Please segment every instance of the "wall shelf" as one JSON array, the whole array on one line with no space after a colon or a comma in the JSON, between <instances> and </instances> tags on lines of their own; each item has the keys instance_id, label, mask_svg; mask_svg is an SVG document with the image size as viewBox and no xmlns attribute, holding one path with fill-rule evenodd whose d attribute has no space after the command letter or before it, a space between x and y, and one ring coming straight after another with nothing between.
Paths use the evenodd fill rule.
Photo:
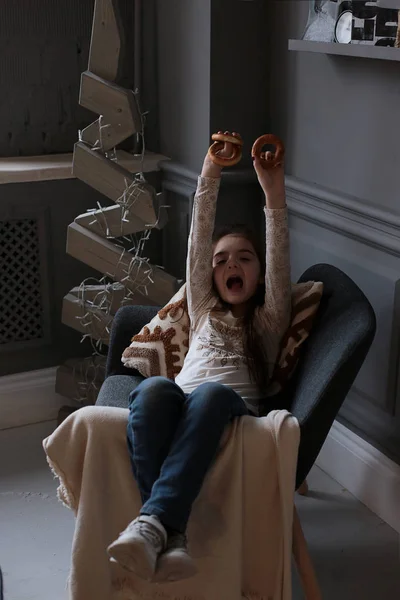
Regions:
<instances>
[{"instance_id":1,"label":"wall shelf","mask_svg":"<svg viewBox=\"0 0 400 600\"><path fill-rule=\"evenodd\" d=\"M385 47L373 46L361 44L346 44L319 42L304 40L297 40L291 39L289 42L289 50L296 51L319 53L334 55L347 56L363 58L387 60L400 62L400 48Z\"/></svg>"},{"instance_id":2,"label":"wall shelf","mask_svg":"<svg viewBox=\"0 0 400 600\"><path fill-rule=\"evenodd\" d=\"M19 183L66 179L70 179L75 177L72 171L73 153L67 153L65 154L19 157L6 157L0 158L0 184ZM124 167L129 171L133 173L142 171L146 172L159 170L159 163L162 161L169 159L162 155L148 151L145 152L145 157L143 163L141 155L134 155L128 152L121 150L117 150L117 163Z\"/></svg>"}]
</instances>

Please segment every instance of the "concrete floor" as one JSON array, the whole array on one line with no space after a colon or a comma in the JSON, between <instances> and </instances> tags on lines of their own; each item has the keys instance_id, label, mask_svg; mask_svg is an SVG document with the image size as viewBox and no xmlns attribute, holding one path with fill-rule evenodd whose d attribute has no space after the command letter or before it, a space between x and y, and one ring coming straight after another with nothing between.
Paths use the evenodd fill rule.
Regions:
<instances>
[{"instance_id":1,"label":"concrete floor","mask_svg":"<svg viewBox=\"0 0 400 600\"><path fill-rule=\"evenodd\" d=\"M52 431L54 423L43 423L36 425L0 432L0 564L4 570L5 588L5 600L62 600L66 598L65 585L67 579L74 522L72 514L57 501L56 484L47 466L40 441ZM309 478L310 493L308 497L297 499L300 517L307 537L322 589L324 600L393 600L400 597L399 535L389 527L319 469L314 469ZM294 600L300 600L302 596L295 576Z\"/></svg>"}]
</instances>

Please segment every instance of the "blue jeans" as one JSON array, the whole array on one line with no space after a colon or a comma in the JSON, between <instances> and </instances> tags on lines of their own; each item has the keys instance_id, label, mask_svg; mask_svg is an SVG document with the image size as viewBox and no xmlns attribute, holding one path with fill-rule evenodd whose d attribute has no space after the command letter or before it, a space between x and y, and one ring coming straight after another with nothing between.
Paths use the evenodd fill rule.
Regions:
<instances>
[{"instance_id":1,"label":"blue jeans","mask_svg":"<svg viewBox=\"0 0 400 600\"><path fill-rule=\"evenodd\" d=\"M241 397L231 389L220 384L204 383L188 396L173 381L160 377L153 377L143 381L131 394L129 406L130 410L127 430L128 446L134 473L141 495L143 503L141 514L154 515L158 516L165 527L184 533L190 516L192 505L199 493L208 470L216 455L224 429L234 418L249 414L245 404Z\"/></svg>"}]
</instances>

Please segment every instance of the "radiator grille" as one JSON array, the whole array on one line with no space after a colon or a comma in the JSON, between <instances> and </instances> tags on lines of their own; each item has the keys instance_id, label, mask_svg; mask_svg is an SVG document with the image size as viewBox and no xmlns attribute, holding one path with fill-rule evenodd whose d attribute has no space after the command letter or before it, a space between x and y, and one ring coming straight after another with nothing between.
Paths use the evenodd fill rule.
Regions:
<instances>
[{"instance_id":1,"label":"radiator grille","mask_svg":"<svg viewBox=\"0 0 400 600\"><path fill-rule=\"evenodd\" d=\"M0 221L0 345L37 340L44 337L44 319L41 286L38 223L35 219L14 220Z\"/></svg>"}]
</instances>

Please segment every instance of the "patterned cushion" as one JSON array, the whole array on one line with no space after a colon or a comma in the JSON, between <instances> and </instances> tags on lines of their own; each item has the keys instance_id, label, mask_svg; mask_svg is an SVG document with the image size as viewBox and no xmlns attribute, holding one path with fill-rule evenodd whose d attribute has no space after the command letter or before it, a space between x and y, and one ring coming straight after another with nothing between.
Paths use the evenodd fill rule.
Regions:
<instances>
[{"instance_id":1,"label":"patterned cushion","mask_svg":"<svg viewBox=\"0 0 400 600\"><path fill-rule=\"evenodd\" d=\"M132 342L122 355L122 361L126 367L137 369L144 377L161 376L174 380L181 370L189 345L189 327L190 323L187 310L186 293L186 283L180 289L165 307L136 335L132 338Z\"/></svg>"},{"instance_id":2,"label":"patterned cushion","mask_svg":"<svg viewBox=\"0 0 400 600\"><path fill-rule=\"evenodd\" d=\"M292 285L292 311L291 324L282 340L280 354L272 376L270 394L274 394L282 390L284 386L293 373L300 357L301 346L308 337L311 331L314 320L322 298L323 290L323 284L320 282L307 282L299 284Z\"/></svg>"},{"instance_id":3,"label":"patterned cushion","mask_svg":"<svg viewBox=\"0 0 400 600\"><path fill-rule=\"evenodd\" d=\"M136 335L132 339L132 344L123 352L122 361L126 367L137 369L144 377L148 377L160 375L174 380L181 370L189 347L189 331L190 323L187 311L186 292L185 284L164 308ZM307 282L292 285L292 317L291 324L282 341L281 350L272 378L268 395L275 394L281 390L292 374L297 364L302 344L308 337L322 297L323 289L323 284L319 282Z\"/></svg>"}]
</instances>

